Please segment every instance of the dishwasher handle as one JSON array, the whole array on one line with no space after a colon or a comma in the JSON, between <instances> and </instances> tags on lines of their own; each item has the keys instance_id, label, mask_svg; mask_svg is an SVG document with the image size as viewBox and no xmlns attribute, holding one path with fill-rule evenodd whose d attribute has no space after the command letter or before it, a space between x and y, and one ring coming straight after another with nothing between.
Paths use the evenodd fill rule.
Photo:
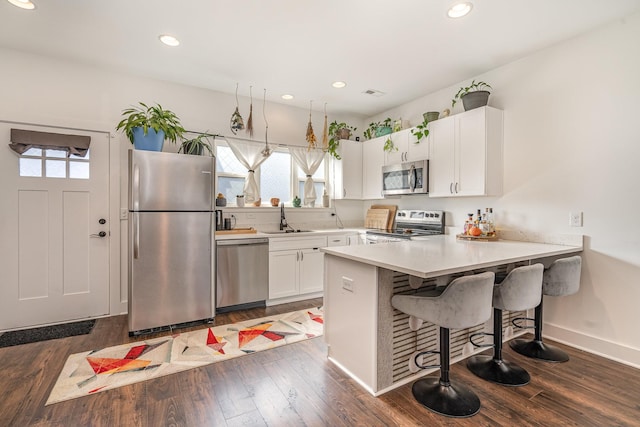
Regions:
<instances>
[{"instance_id":1,"label":"dishwasher handle","mask_svg":"<svg viewBox=\"0 0 640 427\"><path fill-rule=\"evenodd\" d=\"M238 246L245 245L268 244L269 241L268 238L251 238L247 239L238 239L220 240L216 241L216 246Z\"/></svg>"}]
</instances>

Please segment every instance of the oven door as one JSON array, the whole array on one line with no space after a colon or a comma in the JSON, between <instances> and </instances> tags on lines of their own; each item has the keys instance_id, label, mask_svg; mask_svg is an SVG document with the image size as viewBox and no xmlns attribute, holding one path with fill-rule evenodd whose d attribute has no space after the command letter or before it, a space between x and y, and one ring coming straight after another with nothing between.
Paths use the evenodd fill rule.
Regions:
<instances>
[{"instance_id":1,"label":"oven door","mask_svg":"<svg viewBox=\"0 0 640 427\"><path fill-rule=\"evenodd\" d=\"M423 194L428 194L428 160L411 162L385 166L382 169L383 195Z\"/></svg>"}]
</instances>

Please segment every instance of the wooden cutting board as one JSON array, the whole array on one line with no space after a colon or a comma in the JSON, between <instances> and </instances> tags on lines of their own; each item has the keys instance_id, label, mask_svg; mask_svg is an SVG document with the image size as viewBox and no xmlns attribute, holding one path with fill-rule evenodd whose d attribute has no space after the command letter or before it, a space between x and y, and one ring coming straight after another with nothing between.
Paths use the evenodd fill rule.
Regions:
<instances>
[{"instance_id":1,"label":"wooden cutting board","mask_svg":"<svg viewBox=\"0 0 640 427\"><path fill-rule=\"evenodd\" d=\"M387 228L389 213L390 213L389 209L376 209L370 208L367 212L365 220L365 228L385 229Z\"/></svg>"},{"instance_id":2,"label":"wooden cutting board","mask_svg":"<svg viewBox=\"0 0 640 427\"><path fill-rule=\"evenodd\" d=\"M394 223L397 210L397 205L372 205L371 208L374 209L387 209L389 210L389 214L387 224L385 228L388 230L392 230L394 227Z\"/></svg>"},{"instance_id":3,"label":"wooden cutting board","mask_svg":"<svg viewBox=\"0 0 640 427\"><path fill-rule=\"evenodd\" d=\"M215 233L220 235L233 234L253 234L257 233L257 230L253 228L234 228L236 229L226 230L216 230Z\"/></svg>"}]
</instances>

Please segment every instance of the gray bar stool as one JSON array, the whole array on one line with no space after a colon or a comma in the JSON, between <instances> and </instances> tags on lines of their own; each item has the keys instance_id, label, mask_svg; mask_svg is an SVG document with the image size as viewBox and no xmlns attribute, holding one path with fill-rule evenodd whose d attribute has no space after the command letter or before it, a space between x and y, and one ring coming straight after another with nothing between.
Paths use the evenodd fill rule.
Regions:
<instances>
[{"instance_id":1,"label":"gray bar stool","mask_svg":"<svg viewBox=\"0 0 640 427\"><path fill-rule=\"evenodd\" d=\"M564 296L573 294L578 291L580 286L581 264L581 257L577 255L570 257L556 260L548 269L544 271L542 291L542 295L555 296ZM542 338L543 300L535 309L535 318L526 320L534 320L535 324L535 335L532 341L521 339L511 340L510 345L512 349L521 354L529 357L551 362L565 362L569 360L569 356L563 351L556 347L543 343ZM514 325L520 327L515 322L523 319L514 319Z\"/></svg>"},{"instance_id":2,"label":"gray bar stool","mask_svg":"<svg viewBox=\"0 0 640 427\"><path fill-rule=\"evenodd\" d=\"M438 290L408 295L394 295L391 301L393 307L411 316L409 322L412 329L417 330L424 320L440 327L440 351L425 351L415 356L416 360L423 354L439 353L441 365L431 366L418 366L423 369L435 367L440 367L440 378L432 377L420 379L413 384L412 391L415 399L429 410L449 417L470 417L480 410L480 400L474 392L463 384L450 381L449 375L450 363L450 328L458 329L472 327L482 323L491 317L491 302L495 276L492 271L455 279L442 291Z\"/></svg>"},{"instance_id":3,"label":"gray bar stool","mask_svg":"<svg viewBox=\"0 0 640 427\"><path fill-rule=\"evenodd\" d=\"M486 355L474 355L467 362L468 369L479 377L492 382L508 386L522 386L528 384L530 380L530 375L526 370L515 363L503 360L502 355L503 336L502 325L502 310L516 311L530 309L539 305L541 300L543 273L544 267L542 263L533 265L514 268L504 279L493 288L493 305L494 309L493 322L493 334L477 333L470 337L471 343L477 346L473 341L473 337L481 335L492 335L494 351L492 356Z\"/></svg>"}]
</instances>

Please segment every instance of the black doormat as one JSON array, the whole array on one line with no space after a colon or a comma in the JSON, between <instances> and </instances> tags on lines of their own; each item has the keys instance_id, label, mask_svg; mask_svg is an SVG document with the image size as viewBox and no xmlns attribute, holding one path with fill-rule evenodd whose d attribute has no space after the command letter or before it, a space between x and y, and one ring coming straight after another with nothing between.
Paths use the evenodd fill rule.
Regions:
<instances>
[{"instance_id":1,"label":"black doormat","mask_svg":"<svg viewBox=\"0 0 640 427\"><path fill-rule=\"evenodd\" d=\"M0 348L48 340L87 334L91 332L95 324L95 319L88 320L70 323L20 330L5 332L0 335Z\"/></svg>"}]
</instances>

